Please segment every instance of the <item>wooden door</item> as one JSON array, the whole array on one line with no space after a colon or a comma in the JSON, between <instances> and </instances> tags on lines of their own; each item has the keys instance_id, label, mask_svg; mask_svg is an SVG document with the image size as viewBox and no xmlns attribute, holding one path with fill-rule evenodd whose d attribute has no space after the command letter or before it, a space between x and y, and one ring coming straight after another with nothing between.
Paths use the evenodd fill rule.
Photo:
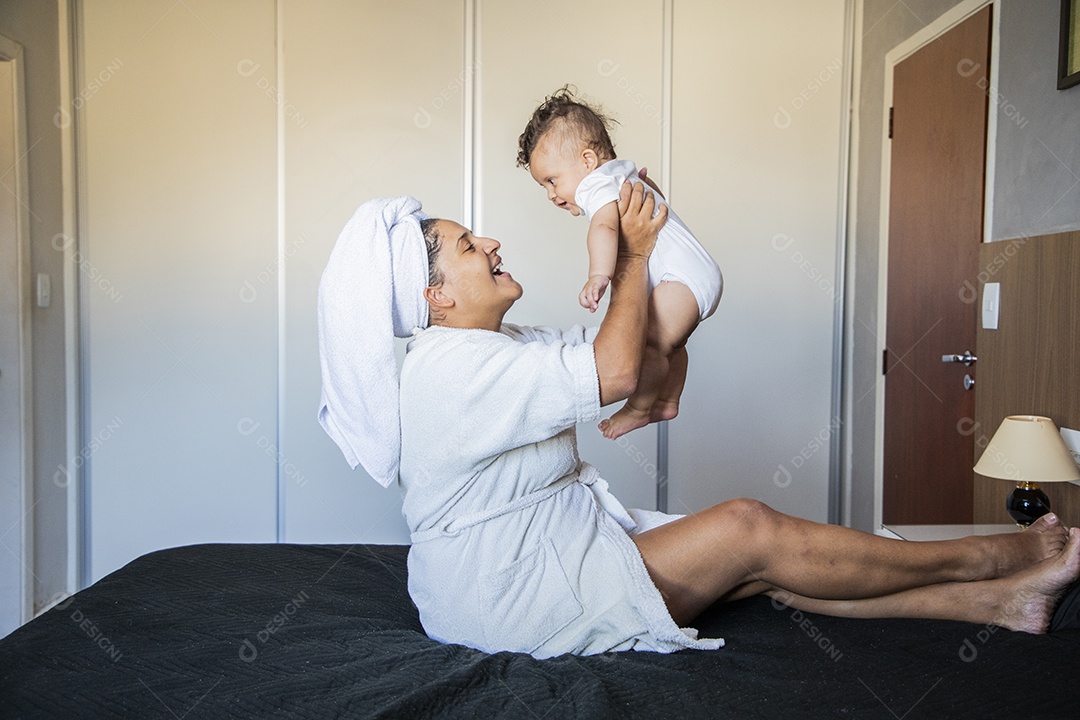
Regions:
<instances>
[{"instance_id":1,"label":"wooden door","mask_svg":"<svg viewBox=\"0 0 1080 720\"><path fill-rule=\"evenodd\" d=\"M906 58L894 68L891 156L886 327L883 521L887 524L971 524L973 515L973 438L964 419L974 418L974 389L965 389L964 376L975 379L975 366L942 363L942 355L975 351L977 299L969 288L975 287L982 230L991 10L989 6Z\"/></svg>"}]
</instances>

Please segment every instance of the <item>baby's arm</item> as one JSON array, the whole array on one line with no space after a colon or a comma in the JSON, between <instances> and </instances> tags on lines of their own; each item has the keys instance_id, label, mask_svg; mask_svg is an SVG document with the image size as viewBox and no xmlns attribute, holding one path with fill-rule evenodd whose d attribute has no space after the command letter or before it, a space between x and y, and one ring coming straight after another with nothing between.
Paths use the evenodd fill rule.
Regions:
<instances>
[{"instance_id":1,"label":"baby's arm","mask_svg":"<svg viewBox=\"0 0 1080 720\"><path fill-rule=\"evenodd\" d=\"M618 204L613 201L600 208L592 217L587 236L587 245L589 257L589 278L579 296L579 303L591 312L595 312L613 274L617 258L619 227Z\"/></svg>"}]
</instances>

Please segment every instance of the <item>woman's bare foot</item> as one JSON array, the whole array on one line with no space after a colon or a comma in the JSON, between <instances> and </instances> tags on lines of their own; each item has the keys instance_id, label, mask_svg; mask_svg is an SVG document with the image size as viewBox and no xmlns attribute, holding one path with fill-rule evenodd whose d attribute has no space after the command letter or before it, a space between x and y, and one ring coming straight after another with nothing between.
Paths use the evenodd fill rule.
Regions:
<instances>
[{"instance_id":1,"label":"woman's bare foot","mask_svg":"<svg viewBox=\"0 0 1080 720\"><path fill-rule=\"evenodd\" d=\"M599 429L606 438L614 440L631 431L649 424L650 416L649 412L635 409L628 402L610 418L601 421L598 425Z\"/></svg>"},{"instance_id":2,"label":"woman's bare foot","mask_svg":"<svg viewBox=\"0 0 1080 720\"><path fill-rule=\"evenodd\" d=\"M1008 578L995 582L1003 593L999 599L998 612L992 623L1013 630L1037 634L1046 633L1057 604L1070 585L1080 579L1080 528L1073 528L1068 535L1068 542L1060 553Z\"/></svg>"},{"instance_id":3,"label":"woman's bare foot","mask_svg":"<svg viewBox=\"0 0 1080 720\"><path fill-rule=\"evenodd\" d=\"M1036 563L1059 555L1069 538L1069 530L1062 525L1056 514L1050 513L1039 518L1021 532L997 534L979 539L986 541L991 561L989 578L1004 577L1025 569Z\"/></svg>"}]
</instances>

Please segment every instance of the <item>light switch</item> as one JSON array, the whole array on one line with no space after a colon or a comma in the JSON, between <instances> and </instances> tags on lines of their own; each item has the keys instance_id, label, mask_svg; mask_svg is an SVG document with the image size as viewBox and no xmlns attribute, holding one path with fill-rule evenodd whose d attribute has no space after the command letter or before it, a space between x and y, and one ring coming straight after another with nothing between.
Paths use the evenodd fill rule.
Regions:
<instances>
[{"instance_id":1,"label":"light switch","mask_svg":"<svg viewBox=\"0 0 1080 720\"><path fill-rule=\"evenodd\" d=\"M36 289L36 303L38 308L46 308L50 306L51 300L51 279L49 275L44 273L37 274Z\"/></svg>"},{"instance_id":2,"label":"light switch","mask_svg":"<svg viewBox=\"0 0 1080 720\"><path fill-rule=\"evenodd\" d=\"M982 305L982 325L983 329L997 329L1000 304L1000 283L987 283L984 285Z\"/></svg>"}]
</instances>

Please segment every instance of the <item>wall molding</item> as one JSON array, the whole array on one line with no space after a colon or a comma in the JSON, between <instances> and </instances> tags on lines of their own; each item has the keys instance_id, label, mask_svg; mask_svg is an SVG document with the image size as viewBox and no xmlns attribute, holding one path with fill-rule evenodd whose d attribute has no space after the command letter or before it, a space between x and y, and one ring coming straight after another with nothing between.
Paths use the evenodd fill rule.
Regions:
<instances>
[{"instance_id":1,"label":"wall molding","mask_svg":"<svg viewBox=\"0 0 1080 720\"><path fill-rule=\"evenodd\" d=\"M840 295L839 301L834 303L832 363L832 381L830 418L850 427L851 419L845 369L850 363L846 342L847 317L851 314L846 304L850 293L847 280L848 258L849 196L853 197L851 179L854 168L852 158L857 138L853 126L853 113L855 78L858 67L855 42L856 20L856 4L854 0L845 0L843 63L847 70L842 77L843 89L841 95L840 151L836 216L836 246L834 287L839 289ZM849 476L846 470L848 462L845 458L846 448L850 447L848 440L849 430L830 433L827 509L828 523L845 524L850 515L845 506L845 481Z\"/></svg>"},{"instance_id":2,"label":"wall molding","mask_svg":"<svg viewBox=\"0 0 1080 720\"><path fill-rule=\"evenodd\" d=\"M285 103L276 103L276 131L277 249L277 371L275 441L277 449L283 447L284 437L285 414L287 311L287 252L285 140L287 115ZM284 3L280 0L275 1L275 81L281 97L288 97L286 87L284 40ZM281 463L276 464L276 542L285 542L286 518L286 484L288 480Z\"/></svg>"},{"instance_id":3,"label":"wall molding","mask_svg":"<svg viewBox=\"0 0 1080 720\"><path fill-rule=\"evenodd\" d=\"M663 7L662 37L661 122L661 146L660 150L661 180L659 184L665 197L671 200L672 150L672 106L674 19L673 0L664 0ZM668 512L669 444L669 421L662 421L657 424L656 447L657 466L656 471L656 511Z\"/></svg>"},{"instance_id":4,"label":"wall molding","mask_svg":"<svg viewBox=\"0 0 1080 720\"><path fill-rule=\"evenodd\" d=\"M464 36L463 141L463 167L464 171L462 209L463 225L478 235L483 234L479 224L482 217L480 175L477 171L480 161L480 109L478 105L482 80L481 71L481 54L482 50L479 0L465 0Z\"/></svg>"},{"instance_id":5,"label":"wall molding","mask_svg":"<svg viewBox=\"0 0 1080 720\"><path fill-rule=\"evenodd\" d=\"M83 231L87 224L85 195L86 191L85 128L81 113L73 112L69 123L61 128L64 156L64 234L75 241L64 243L65 291L65 308L68 351L67 395L69 404L68 454L69 550L76 555L68 574L74 576L70 590L75 591L91 584L91 502L86 463L74 464L81 448L86 446L89 409L88 368L89 328L86 316L88 287L81 282L75 259L86 254L87 249ZM83 0L57 0L60 4L60 52L69 54L67 61L61 63L61 101L65 107L74 107L75 89L85 86L82 57L83 19Z\"/></svg>"}]
</instances>

